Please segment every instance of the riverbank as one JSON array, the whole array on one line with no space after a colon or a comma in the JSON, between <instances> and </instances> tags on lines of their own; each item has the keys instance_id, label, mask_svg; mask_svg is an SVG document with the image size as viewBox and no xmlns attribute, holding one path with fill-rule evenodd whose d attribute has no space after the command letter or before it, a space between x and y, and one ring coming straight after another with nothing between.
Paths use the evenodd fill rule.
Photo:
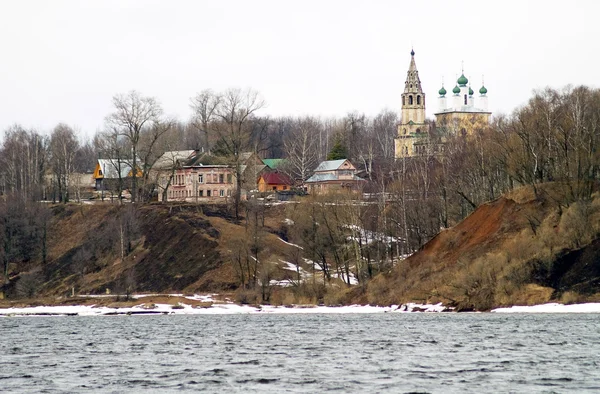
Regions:
<instances>
[{"instance_id":1,"label":"riverbank","mask_svg":"<svg viewBox=\"0 0 600 394\"><path fill-rule=\"evenodd\" d=\"M25 305L0 307L0 316L104 316L127 315L205 315L246 314L362 314L385 313L414 313L420 312L431 313L450 312L454 310L441 304L425 304L409 303L400 305L382 306L360 305L332 306L302 305L275 306L271 305L244 305L233 302L226 298L219 299L218 294L210 294L186 296L179 294L171 295L132 295L128 301L118 301L115 297L95 296L82 296L77 298L79 304L72 300L61 305ZM493 309L492 313L600 313L600 303L573 304L569 305L553 303L530 306L517 306Z\"/></svg>"}]
</instances>

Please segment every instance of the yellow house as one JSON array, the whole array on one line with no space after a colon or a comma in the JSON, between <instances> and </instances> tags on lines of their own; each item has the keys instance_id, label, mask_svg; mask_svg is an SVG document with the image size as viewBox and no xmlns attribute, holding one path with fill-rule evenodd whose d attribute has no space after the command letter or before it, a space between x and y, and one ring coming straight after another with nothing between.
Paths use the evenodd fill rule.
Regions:
<instances>
[{"instance_id":1,"label":"yellow house","mask_svg":"<svg viewBox=\"0 0 600 394\"><path fill-rule=\"evenodd\" d=\"M133 177L133 173L130 162L120 159L98 159L93 175L93 179L95 180L95 184L96 190L104 190L108 189L107 181L109 182L120 179L124 179ZM142 172L138 166L136 177L142 177Z\"/></svg>"},{"instance_id":2,"label":"yellow house","mask_svg":"<svg viewBox=\"0 0 600 394\"><path fill-rule=\"evenodd\" d=\"M291 179L286 175L281 173L275 172L270 173L265 173L260 176L258 182L258 188L259 192L279 191L283 191L290 190L292 183Z\"/></svg>"}]
</instances>

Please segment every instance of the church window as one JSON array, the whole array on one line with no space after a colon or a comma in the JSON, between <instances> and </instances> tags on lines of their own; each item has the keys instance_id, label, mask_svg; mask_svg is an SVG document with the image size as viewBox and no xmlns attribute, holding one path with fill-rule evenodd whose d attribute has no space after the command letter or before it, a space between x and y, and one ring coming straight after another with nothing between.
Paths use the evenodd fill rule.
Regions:
<instances>
[{"instance_id":1,"label":"church window","mask_svg":"<svg viewBox=\"0 0 600 394\"><path fill-rule=\"evenodd\" d=\"M411 83L410 85L410 89L412 89L413 85Z\"/></svg>"},{"instance_id":2,"label":"church window","mask_svg":"<svg viewBox=\"0 0 600 394\"><path fill-rule=\"evenodd\" d=\"M417 97L417 105L420 105L421 103L421 98L419 94Z\"/></svg>"},{"instance_id":3,"label":"church window","mask_svg":"<svg viewBox=\"0 0 600 394\"><path fill-rule=\"evenodd\" d=\"M416 133L421 133L421 131L418 127L416 130Z\"/></svg>"},{"instance_id":4,"label":"church window","mask_svg":"<svg viewBox=\"0 0 600 394\"><path fill-rule=\"evenodd\" d=\"M464 98L464 105L467 105L467 96L465 93Z\"/></svg>"},{"instance_id":5,"label":"church window","mask_svg":"<svg viewBox=\"0 0 600 394\"><path fill-rule=\"evenodd\" d=\"M404 107L405 103L405 98L406 97L402 96L402 104Z\"/></svg>"},{"instance_id":6,"label":"church window","mask_svg":"<svg viewBox=\"0 0 600 394\"><path fill-rule=\"evenodd\" d=\"M403 130L404 135L405 134L407 133L407 129L405 127Z\"/></svg>"},{"instance_id":7,"label":"church window","mask_svg":"<svg viewBox=\"0 0 600 394\"><path fill-rule=\"evenodd\" d=\"M413 105L413 99L412 95L410 96L409 97L409 105Z\"/></svg>"}]
</instances>

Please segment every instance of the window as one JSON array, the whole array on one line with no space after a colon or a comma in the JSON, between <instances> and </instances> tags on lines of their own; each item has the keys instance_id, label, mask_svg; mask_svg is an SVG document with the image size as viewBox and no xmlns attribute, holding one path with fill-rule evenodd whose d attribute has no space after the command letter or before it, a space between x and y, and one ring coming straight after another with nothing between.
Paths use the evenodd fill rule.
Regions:
<instances>
[{"instance_id":1,"label":"window","mask_svg":"<svg viewBox=\"0 0 600 394\"><path fill-rule=\"evenodd\" d=\"M203 194L204 190L199 190L199 192L198 192L200 197L203 197Z\"/></svg>"},{"instance_id":2,"label":"window","mask_svg":"<svg viewBox=\"0 0 600 394\"><path fill-rule=\"evenodd\" d=\"M232 174L227 174L227 183L231 184L232 182Z\"/></svg>"},{"instance_id":3,"label":"window","mask_svg":"<svg viewBox=\"0 0 600 394\"><path fill-rule=\"evenodd\" d=\"M287 185L284 185L283 188L283 190L287 190Z\"/></svg>"},{"instance_id":4,"label":"window","mask_svg":"<svg viewBox=\"0 0 600 394\"><path fill-rule=\"evenodd\" d=\"M413 99L412 95L410 96L409 97L409 105L413 105Z\"/></svg>"},{"instance_id":5,"label":"window","mask_svg":"<svg viewBox=\"0 0 600 394\"><path fill-rule=\"evenodd\" d=\"M198 182L202 184L204 183L204 178L203 174L199 174L198 177Z\"/></svg>"},{"instance_id":6,"label":"window","mask_svg":"<svg viewBox=\"0 0 600 394\"><path fill-rule=\"evenodd\" d=\"M230 197L231 197L231 191L229 188L227 191L227 196Z\"/></svg>"},{"instance_id":7,"label":"window","mask_svg":"<svg viewBox=\"0 0 600 394\"><path fill-rule=\"evenodd\" d=\"M213 183L217 183L218 181L218 176L217 174L213 174Z\"/></svg>"},{"instance_id":8,"label":"window","mask_svg":"<svg viewBox=\"0 0 600 394\"><path fill-rule=\"evenodd\" d=\"M417 97L417 105L420 105L421 103L421 98L419 94Z\"/></svg>"},{"instance_id":9,"label":"window","mask_svg":"<svg viewBox=\"0 0 600 394\"><path fill-rule=\"evenodd\" d=\"M211 190L207 190L207 197L211 197Z\"/></svg>"},{"instance_id":10,"label":"window","mask_svg":"<svg viewBox=\"0 0 600 394\"><path fill-rule=\"evenodd\" d=\"M405 103L405 98L406 97L402 96L402 104L404 107Z\"/></svg>"},{"instance_id":11,"label":"window","mask_svg":"<svg viewBox=\"0 0 600 394\"><path fill-rule=\"evenodd\" d=\"M220 197L224 197L225 196L224 191L222 188L220 191L219 189L219 195Z\"/></svg>"},{"instance_id":12,"label":"window","mask_svg":"<svg viewBox=\"0 0 600 394\"><path fill-rule=\"evenodd\" d=\"M224 174L219 174L219 183L224 183Z\"/></svg>"},{"instance_id":13,"label":"window","mask_svg":"<svg viewBox=\"0 0 600 394\"><path fill-rule=\"evenodd\" d=\"M403 130L404 135L405 134L407 134L407 130L405 127Z\"/></svg>"},{"instance_id":14,"label":"window","mask_svg":"<svg viewBox=\"0 0 600 394\"><path fill-rule=\"evenodd\" d=\"M467 96L465 93L464 98L464 105L467 105Z\"/></svg>"},{"instance_id":15,"label":"window","mask_svg":"<svg viewBox=\"0 0 600 394\"><path fill-rule=\"evenodd\" d=\"M272 188L273 191L276 191L277 189L276 185L275 187L274 185Z\"/></svg>"}]
</instances>

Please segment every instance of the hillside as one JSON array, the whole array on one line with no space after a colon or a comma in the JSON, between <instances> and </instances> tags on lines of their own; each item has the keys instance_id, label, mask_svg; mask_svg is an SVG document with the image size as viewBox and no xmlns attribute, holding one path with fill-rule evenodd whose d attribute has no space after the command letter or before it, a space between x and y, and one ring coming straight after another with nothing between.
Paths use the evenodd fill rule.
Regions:
<instances>
[{"instance_id":1,"label":"hillside","mask_svg":"<svg viewBox=\"0 0 600 394\"><path fill-rule=\"evenodd\" d=\"M52 205L48 228L46 264L41 263L39 255L35 261L11 267L11 284L5 289L8 299L62 297L77 294L103 294L160 293L231 292L239 287L242 281L238 267L234 266L232 257L235 247L250 234L246 220L234 221L228 206L181 204L162 205L156 204L143 205L136 209L129 205L120 206L116 204L62 205ZM263 244L257 258L277 262L291 247L280 241L275 233L279 228L281 210L274 207L267 210L260 234L251 234ZM271 280L283 279L292 273L276 265L269 269ZM247 265L254 278L264 266Z\"/></svg>"},{"instance_id":2,"label":"hillside","mask_svg":"<svg viewBox=\"0 0 600 394\"><path fill-rule=\"evenodd\" d=\"M367 291L357 298L371 303L388 304L412 301L441 302L466 310L474 309L483 310L498 306L519 304L528 305L550 301L575 302L600 299L600 198L596 197L591 201L581 201L564 204L568 200L562 193L560 185L547 184L540 188L536 197L531 189L523 188L481 206L459 224L440 233L410 257L396 265L389 273L380 275L368 285Z\"/></svg>"},{"instance_id":3,"label":"hillside","mask_svg":"<svg viewBox=\"0 0 600 394\"><path fill-rule=\"evenodd\" d=\"M217 293L243 303L299 304L322 303L333 305L354 303L388 305L411 302L426 303L442 303L463 310L485 310L499 306L539 304L553 300L567 303L600 300L600 198L596 195L590 201L569 201L559 184L547 184L539 188L536 195L529 188L522 188L496 200L482 205L456 226L441 232L408 258L397 262L392 268L357 286L344 283L339 271L333 271L327 281L306 256L311 249L287 242L287 236L298 232L304 212L301 208L296 225L286 218L292 211L282 206L264 205L245 210L246 217L235 221L228 206L183 204L151 204L138 206L110 204L69 205L59 204L50 206L45 264L39 253L30 261L12 265L10 269L11 283L4 288L8 300L29 299L66 300L74 294L111 294L120 297L135 293L174 294ZM351 278L357 278L355 265L349 267ZM341 232L340 236L348 243L351 238ZM350 231L343 224L339 230Z\"/></svg>"}]
</instances>

